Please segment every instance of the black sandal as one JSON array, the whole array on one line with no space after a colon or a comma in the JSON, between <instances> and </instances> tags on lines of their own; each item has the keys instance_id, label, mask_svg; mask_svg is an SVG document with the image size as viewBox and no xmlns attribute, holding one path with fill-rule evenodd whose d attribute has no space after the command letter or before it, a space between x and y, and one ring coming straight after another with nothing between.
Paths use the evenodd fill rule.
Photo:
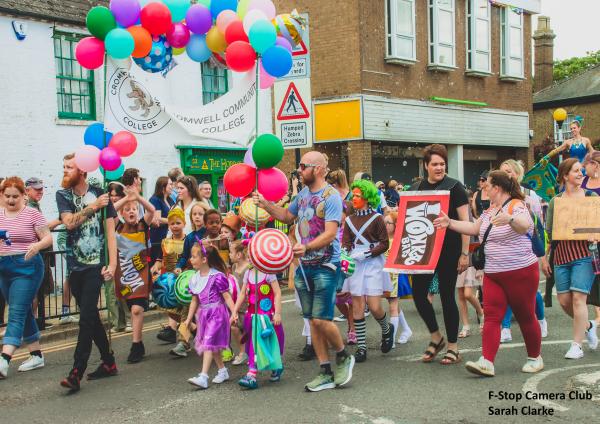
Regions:
<instances>
[{"instance_id":1,"label":"black sandal","mask_svg":"<svg viewBox=\"0 0 600 424\"><path fill-rule=\"evenodd\" d=\"M432 341L429 343L428 348L430 347L434 348L434 351L426 350L423 355L424 356L420 359L425 363L429 363L433 361L437 355L445 346L445 342L443 336L437 344Z\"/></svg>"},{"instance_id":2,"label":"black sandal","mask_svg":"<svg viewBox=\"0 0 600 424\"><path fill-rule=\"evenodd\" d=\"M462 358L459 354L459 352L454 351L450 349L448 349L444 355L444 356L440 362L440 364L445 365L451 365L456 364L461 362Z\"/></svg>"}]
</instances>

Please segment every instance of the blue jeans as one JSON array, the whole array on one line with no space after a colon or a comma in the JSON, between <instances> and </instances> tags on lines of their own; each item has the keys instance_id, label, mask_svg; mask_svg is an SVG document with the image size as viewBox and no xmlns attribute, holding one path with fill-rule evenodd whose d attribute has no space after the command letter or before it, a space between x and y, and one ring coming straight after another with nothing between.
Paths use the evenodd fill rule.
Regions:
<instances>
[{"instance_id":1,"label":"blue jeans","mask_svg":"<svg viewBox=\"0 0 600 424\"><path fill-rule=\"evenodd\" d=\"M32 304L42 282L44 273L44 265L41 255L37 255L26 262L23 254L0 257L0 288L9 306L8 324L2 344L19 347L23 341L28 344L38 341L41 336L32 310Z\"/></svg>"},{"instance_id":2,"label":"blue jeans","mask_svg":"<svg viewBox=\"0 0 600 424\"><path fill-rule=\"evenodd\" d=\"M560 265L554 267L555 286L558 294L567 293L570 291L575 291L587 294L590 293L595 277L590 256L564 264Z\"/></svg>"},{"instance_id":3,"label":"blue jeans","mask_svg":"<svg viewBox=\"0 0 600 424\"><path fill-rule=\"evenodd\" d=\"M323 265L304 265L297 267L295 275L294 284L299 296L304 318L310 319L333 320L336 295L337 290L341 277L341 271L339 263L335 263L336 271Z\"/></svg>"},{"instance_id":4,"label":"blue jeans","mask_svg":"<svg viewBox=\"0 0 600 424\"><path fill-rule=\"evenodd\" d=\"M536 294L536 298L535 313L538 321L545 319L545 312L543 300L542 296L539 291ZM506 313L502 322L502 328L510 328L511 326L512 314L512 310L510 306L507 306Z\"/></svg>"}]
</instances>

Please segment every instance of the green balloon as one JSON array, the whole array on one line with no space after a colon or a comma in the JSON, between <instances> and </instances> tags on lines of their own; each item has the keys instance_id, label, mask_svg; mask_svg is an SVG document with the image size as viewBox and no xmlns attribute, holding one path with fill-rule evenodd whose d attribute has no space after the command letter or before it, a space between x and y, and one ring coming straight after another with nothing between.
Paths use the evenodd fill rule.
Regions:
<instances>
[{"instance_id":1,"label":"green balloon","mask_svg":"<svg viewBox=\"0 0 600 424\"><path fill-rule=\"evenodd\" d=\"M284 153L283 146L279 138L272 134L263 134L257 138L252 147L252 157L258 169L266 169L274 167L282 160Z\"/></svg>"},{"instance_id":2,"label":"green balloon","mask_svg":"<svg viewBox=\"0 0 600 424\"><path fill-rule=\"evenodd\" d=\"M206 7L210 9L210 4L211 0L198 0L198 4L204 5Z\"/></svg>"},{"instance_id":3,"label":"green balloon","mask_svg":"<svg viewBox=\"0 0 600 424\"><path fill-rule=\"evenodd\" d=\"M106 177L106 181L115 181L120 179L124 173L125 167L123 163L121 163L121 165L116 170L110 171L105 171L100 165L99 170L99 172Z\"/></svg>"},{"instance_id":4,"label":"green balloon","mask_svg":"<svg viewBox=\"0 0 600 424\"><path fill-rule=\"evenodd\" d=\"M108 8L101 6L96 6L89 11L86 18L86 25L91 34L100 40L104 40L107 34L113 29L117 27L116 21L112 13Z\"/></svg>"}]
</instances>

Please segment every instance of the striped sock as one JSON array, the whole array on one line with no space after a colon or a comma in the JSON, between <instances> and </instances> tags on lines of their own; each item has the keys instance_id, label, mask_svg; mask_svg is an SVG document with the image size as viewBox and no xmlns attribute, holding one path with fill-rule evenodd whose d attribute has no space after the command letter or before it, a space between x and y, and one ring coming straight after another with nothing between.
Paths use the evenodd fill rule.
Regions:
<instances>
[{"instance_id":1,"label":"striped sock","mask_svg":"<svg viewBox=\"0 0 600 424\"><path fill-rule=\"evenodd\" d=\"M387 316L388 315L384 313L384 315L382 318L378 319L376 317L376 320L379 324L380 325L382 330L382 334L386 334L388 333L390 329L389 325L389 321Z\"/></svg>"},{"instance_id":2,"label":"striped sock","mask_svg":"<svg viewBox=\"0 0 600 424\"><path fill-rule=\"evenodd\" d=\"M363 349L366 350L366 322L364 318L357 320L354 321L356 334L357 338L357 345L359 349Z\"/></svg>"}]
</instances>

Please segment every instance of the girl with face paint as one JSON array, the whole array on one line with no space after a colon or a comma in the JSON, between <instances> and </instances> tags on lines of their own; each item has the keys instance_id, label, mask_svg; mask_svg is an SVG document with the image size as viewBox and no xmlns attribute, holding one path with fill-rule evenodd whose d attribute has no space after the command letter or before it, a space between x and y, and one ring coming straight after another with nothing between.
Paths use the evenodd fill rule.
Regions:
<instances>
[{"instance_id":1,"label":"girl with face paint","mask_svg":"<svg viewBox=\"0 0 600 424\"><path fill-rule=\"evenodd\" d=\"M353 315L356 331L358 349L355 355L356 362L363 362L367 359L366 336L366 325L364 313L365 300L373 316L381 326L382 332L381 352L386 353L391 350L393 343L394 326L390 322L380 302L385 292L392 291L392 284L388 273L383 271L385 260L384 253L388 250L389 242L384 220L382 216L375 211L380 201L378 190L372 182L365 180L354 181L351 187L352 199L354 214L347 217L345 222L342 245L356 262L355 272L344 282L343 292L351 292L353 305Z\"/></svg>"}]
</instances>

